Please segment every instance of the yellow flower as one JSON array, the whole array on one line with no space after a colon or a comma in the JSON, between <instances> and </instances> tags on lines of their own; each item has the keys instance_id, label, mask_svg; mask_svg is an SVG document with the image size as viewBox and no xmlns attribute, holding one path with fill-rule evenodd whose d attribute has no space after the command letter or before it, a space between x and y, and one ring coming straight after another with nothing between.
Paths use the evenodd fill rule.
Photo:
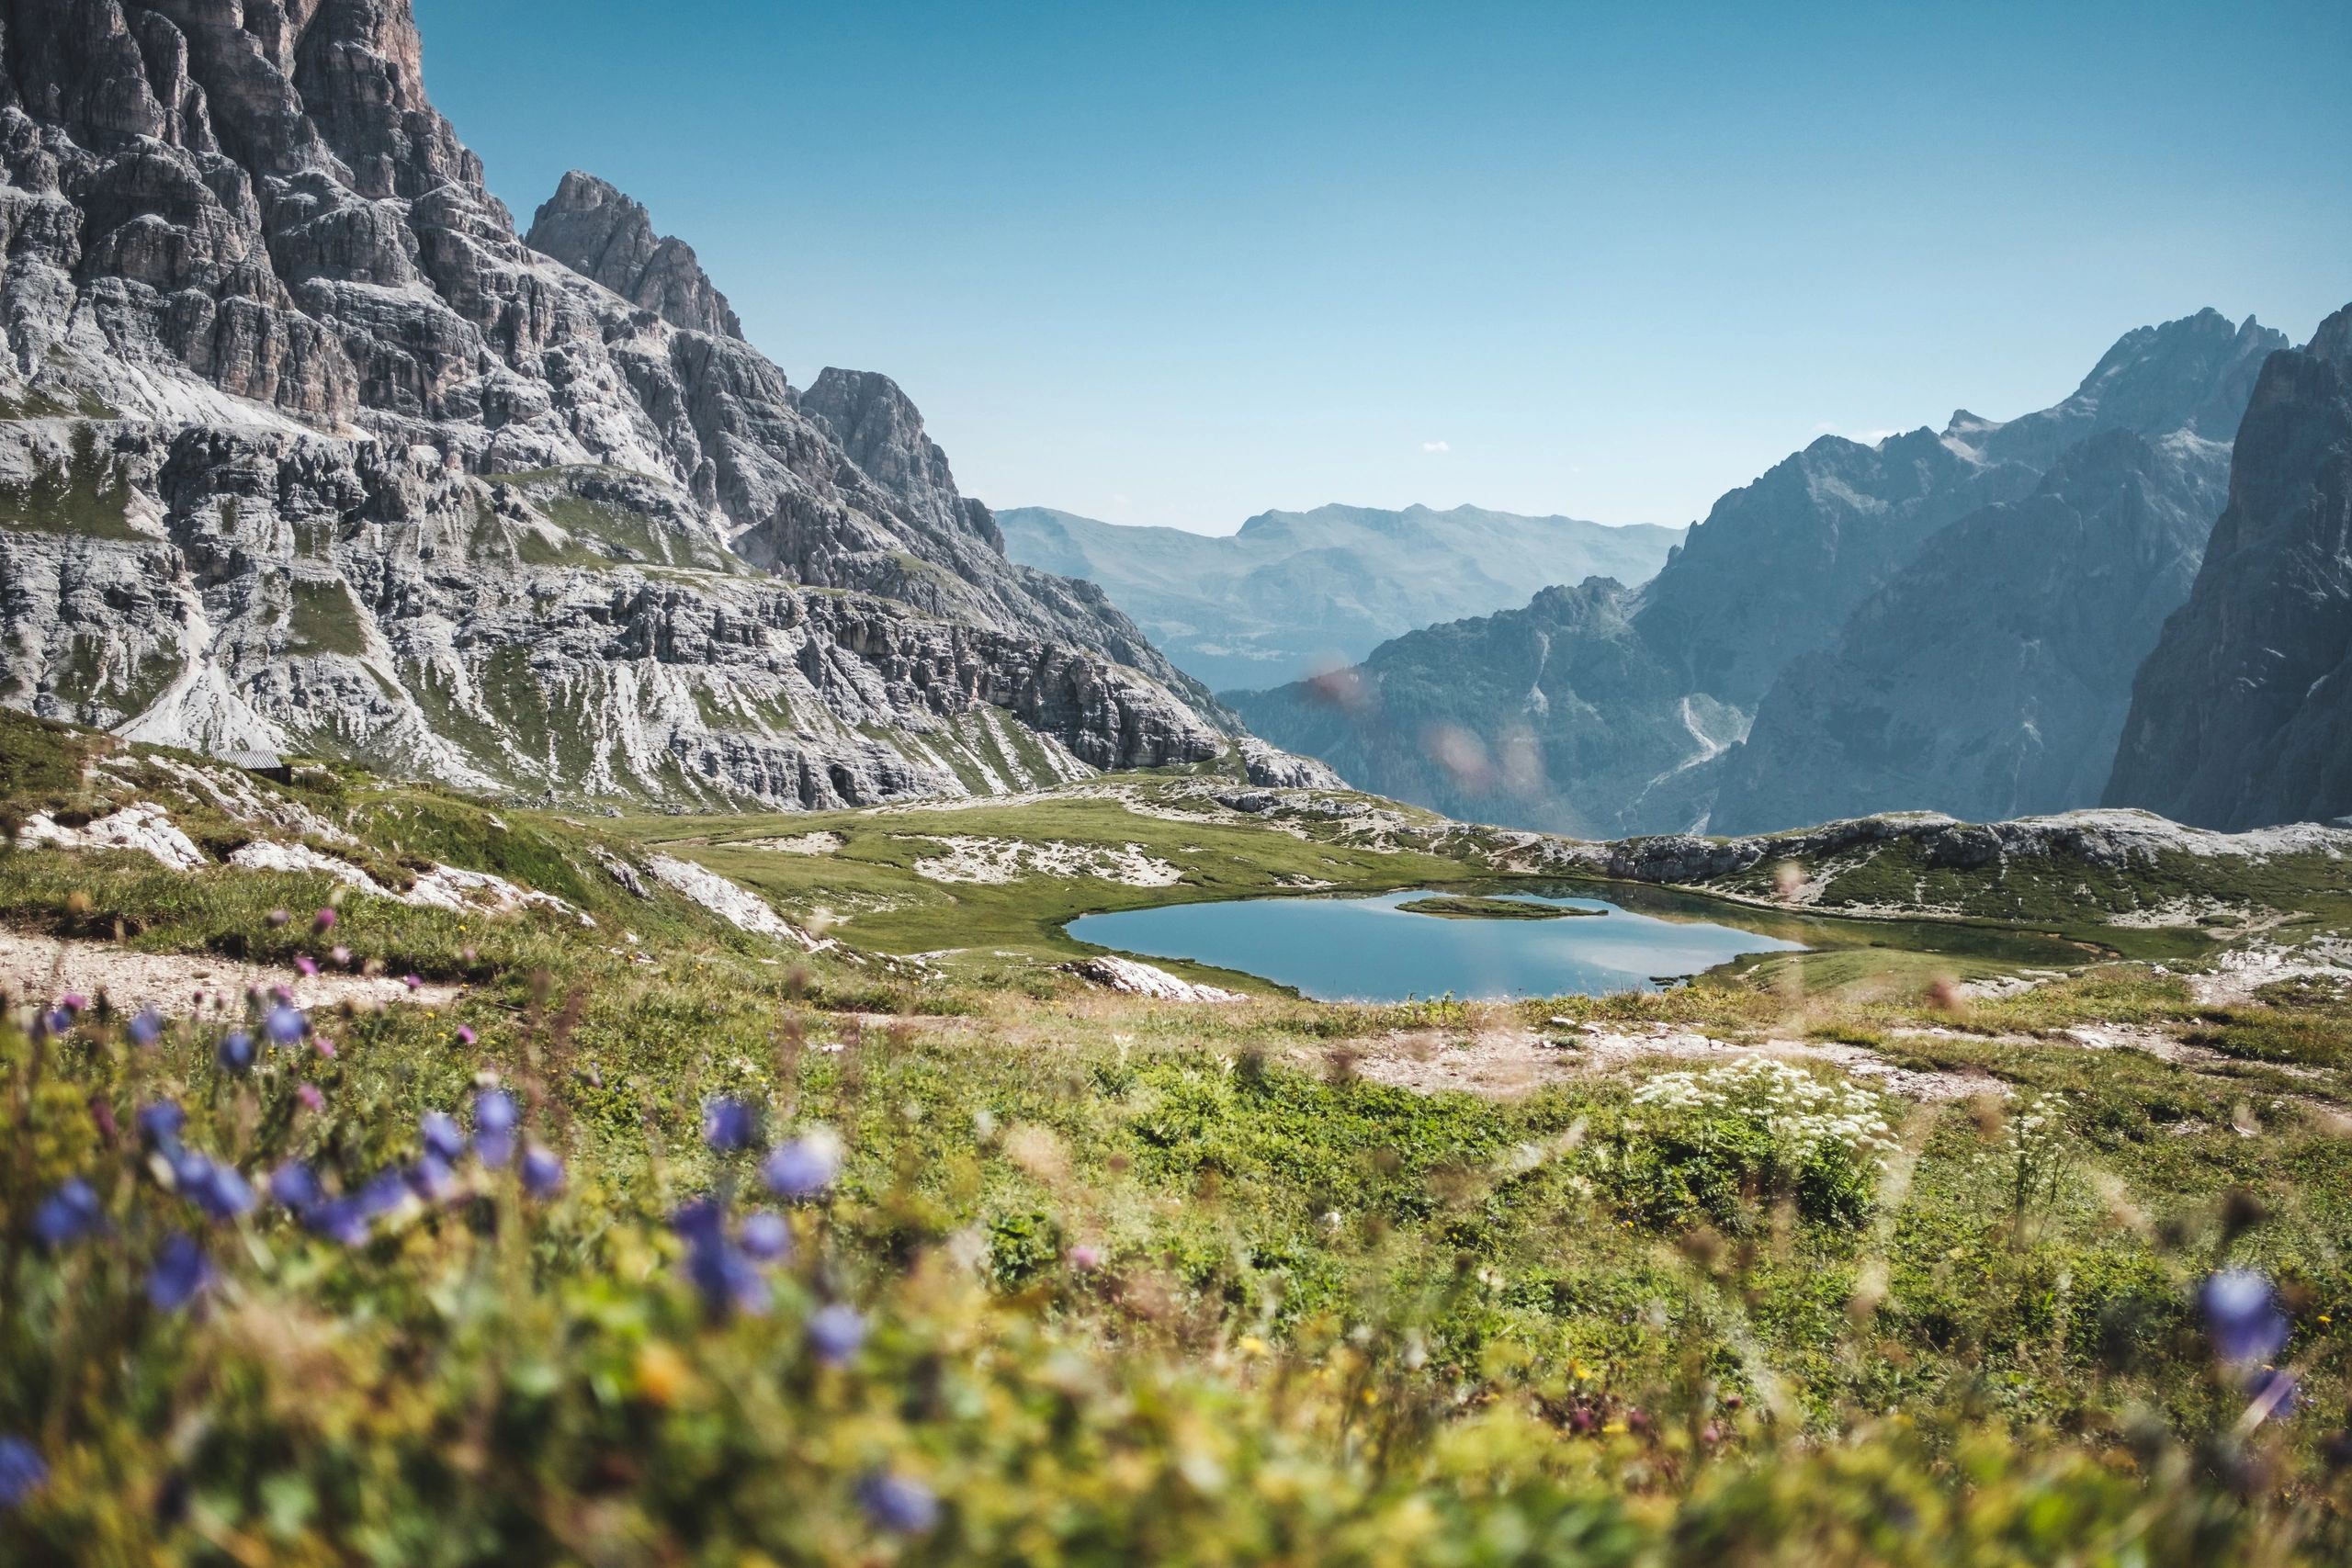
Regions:
<instances>
[{"instance_id":1,"label":"yellow flower","mask_svg":"<svg viewBox=\"0 0 2352 1568\"><path fill-rule=\"evenodd\" d=\"M1237 1348L1242 1354L1252 1357L1265 1355L1270 1348L1267 1342L1254 1334L1248 1334L1241 1337L1237 1343Z\"/></svg>"}]
</instances>

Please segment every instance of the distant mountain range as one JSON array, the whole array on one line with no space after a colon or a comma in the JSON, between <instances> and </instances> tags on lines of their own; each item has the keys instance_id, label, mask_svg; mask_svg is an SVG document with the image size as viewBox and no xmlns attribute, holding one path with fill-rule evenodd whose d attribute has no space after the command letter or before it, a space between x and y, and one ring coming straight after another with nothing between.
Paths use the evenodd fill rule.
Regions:
<instances>
[{"instance_id":1,"label":"distant mountain range","mask_svg":"<svg viewBox=\"0 0 2352 1568\"><path fill-rule=\"evenodd\" d=\"M996 514L1011 560L1043 571L1095 582L1183 672L1221 692L1272 687L1361 660L1380 643L1410 630L1521 604L1531 583L1579 581L1596 574L1638 584L1657 573L1683 532L1652 525L1611 526L1562 516L1526 516L1464 506L1441 512L1419 505L1396 512L1330 504L1309 512L1268 512L1250 519L1235 536L1214 537L1176 529L1114 525L1043 508L1009 509Z\"/></svg>"},{"instance_id":2,"label":"distant mountain range","mask_svg":"<svg viewBox=\"0 0 2352 1568\"><path fill-rule=\"evenodd\" d=\"M2230 442L2282 334L2210 311L2125 335L2064 401L2005 423L1961 411L1941 432L1920 429L1871 446L1827 436L1721 501L1646 588L1600 580L1546 591L1525 608L1407 636L1338 675L1227 700L1267 739L1321 757L1359 785L1458 815L1601 837L1690 829L1749 832L1875 811L1930 808L1981 821L2097 802L2132 702L2132 676L2197 577L2228 478Z\"/></svg>"}]
</instances>

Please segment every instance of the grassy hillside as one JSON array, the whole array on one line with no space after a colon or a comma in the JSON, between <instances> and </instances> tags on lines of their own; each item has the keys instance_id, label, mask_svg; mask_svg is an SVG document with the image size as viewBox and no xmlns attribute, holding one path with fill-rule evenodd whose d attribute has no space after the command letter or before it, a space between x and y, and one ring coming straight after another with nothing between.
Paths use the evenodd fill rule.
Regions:
<instances>
[{"instance_id":1,"label":"grassy hillside","mask_svg":"<svg viewBox=\"0 0 2352 1568\"><path fill-rule=\"evenodd\" d=\"M0 1560L33 1562L403 1562L1663 1563L2332 1562L2352 1551L2352 1351L2339 1327L2352 1303L2351 999L2325 973L2234 988L2059 942L2030 950L2060 976L1997 998L1962 982L2018 973L2031 931L1786 917L1853 942L1729 970L1675 992L1491 1006L1156 1005L1096 992L1057 970L1066 911L1325 880L1356 887L1490 876L1492 842L1422 818L1185 819L1182 781L1113 781L1135 796L785 819L567 820L334 773L218 802L173 759L0 716L0 785L12 826L154 800L208 860L189 873L124 850L0 852L0 919L13 934L211 965L230 957L465 982L451 1002L311 1013L309 1039L223 1054L248 1008L126 994L0 1025ZM295 808L352 840L308 835L390 889L448 865L493 873L571 905L456 913L220 863L246 842L294 840ZM1158 860L1197 880L1158 888L1090 875L939 884L915 871L952 836L1102 851L1106 867ZM825 902L849 917L827 953L741 931L649 874L664 851L730 871L796 914ZM1414 1074L1514 1054L1535 1065L1510 1093L1420 1092ZM2267 1304L2245 1325L2210 1321L2199 1293L2223 1269L2258 1270ZM500 1148L495 1090L520 1122Z\"/></svg>"}]
</instances>

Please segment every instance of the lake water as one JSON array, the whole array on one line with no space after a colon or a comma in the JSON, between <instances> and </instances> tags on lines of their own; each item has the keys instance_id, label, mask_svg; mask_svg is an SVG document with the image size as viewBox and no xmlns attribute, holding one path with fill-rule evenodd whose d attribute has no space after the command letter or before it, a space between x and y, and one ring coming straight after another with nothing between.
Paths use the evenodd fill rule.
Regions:
<instances>
[{"instance_id":1,"label":"lake water","mask_svg":"<svg viewBox=\"0 0 2352 1568\"><path fill-rule=\"evenodd\" d=\"M1745 954L1801 950L1800 943L1701 919L1659 919L1593 898L1511 895L1516 900L1604 911L1596 917L1536 919L1440 918L1403 911L1398 906L1438 895L1421 889L1364 898L1305 897L1192 904L1081 917L1067 929L1078 940L1140 956L1186 960L1261 976L1324 1001L1394 1001L1445 995L1480 999L1658 989L1665 979L1692 976Z\"/></svg>"}]
</instances>

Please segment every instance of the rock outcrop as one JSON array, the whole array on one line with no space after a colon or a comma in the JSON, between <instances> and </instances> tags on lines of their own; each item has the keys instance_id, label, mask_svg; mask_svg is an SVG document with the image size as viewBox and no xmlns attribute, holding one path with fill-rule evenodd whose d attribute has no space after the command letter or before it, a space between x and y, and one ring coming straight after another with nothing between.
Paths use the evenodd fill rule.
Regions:
<instances>
[{"instance_id":1,"label":"rock outcrop","mask_svg":"<svg viewBox=\"0 0 2352 1568\"><path fill-rule=\"evenodd\" d=\"M0 702L196 747L340 754L480 787L818 806L1047 783L1097 767L1205 761L1228 750L1231 721L1094 591L1005 562L984 508L961 496L910 404L881 378L842 378L807 411L781 371L753 350L694 256L608 185L569 176L526 241L423 87L420 42L407 0L0 0L0 313L7 336L0 398Z\"/></svg>"},{"instance_id":2,"label":"rock outcrop","mask_svg":"<svg viewBox=\"0 0 2352 1568\"><path fill-rule=\"evenodd\" d=\"M2236 436L2227 508L2216 525L2193 591L2141 670L2107 797L2110 804L2145 807L2181 820L2224 829L2352 818L2352 305L2324 322L2310 345L2269 358Z\"/></svg>"}]
</instances>

